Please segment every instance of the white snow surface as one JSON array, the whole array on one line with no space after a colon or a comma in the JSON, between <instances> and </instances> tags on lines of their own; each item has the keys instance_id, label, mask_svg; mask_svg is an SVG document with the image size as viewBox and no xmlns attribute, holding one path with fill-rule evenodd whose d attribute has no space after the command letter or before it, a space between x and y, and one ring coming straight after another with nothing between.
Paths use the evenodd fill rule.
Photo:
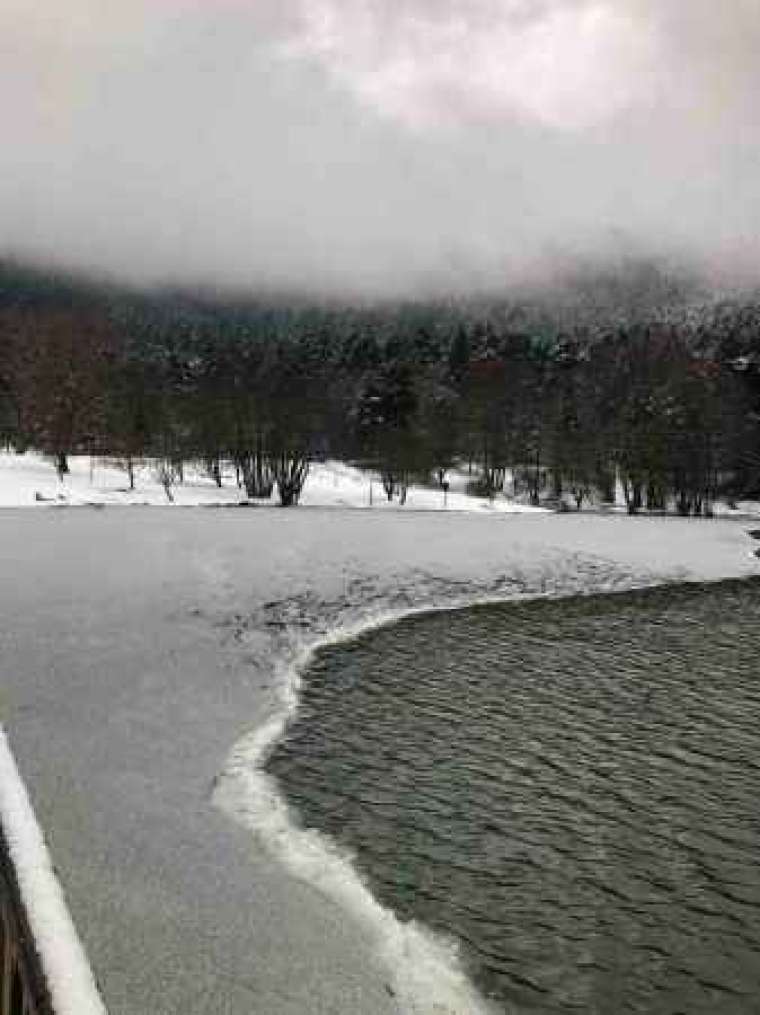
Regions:
<instances>
[{"instance_id":1,"label":"white snow surface","mask_svg":"<svg viewBox=\"0 0 760 1015\"><path fill-rule=\"evenodd\" d=\"M25 787L22 781L3 730L0 725L0 818L29 922L41 960L56 1015L107 1015L78 935L72 921Z\"/></svg>"},{"instance_id":2,"label":"white snow surface","mask_svg":"<svg viewBox=\"0 0 760 1015\"><path fill-rule=\"evenodd\" d=\"M69 457L70 473L59 483L52 461L36 453L18 454L0 451L0 507L75 505L141 505L166 506L169 502L151 464L145 463L136 467L135 489L130 491L127 473L115 460L82 455ZM404 506L396 499L388 502L378 476L338 461L311 464L300 502L304 506L327 506L389 510L464 511L488 513L534 513L543 509L531 507L500 494L492 500L468 495L464 490L468 477L464 472L453 472L449 477L451 488L446 497L439 488L411 485ZM234 473L226 468L221 489L197 466L186 467L184 482L172 486L175 507L233 505L245 500L244 492L236 486ZM263 504L278 502L274 494L270 501L255 502Z\"/></svg>"}]
</instances>

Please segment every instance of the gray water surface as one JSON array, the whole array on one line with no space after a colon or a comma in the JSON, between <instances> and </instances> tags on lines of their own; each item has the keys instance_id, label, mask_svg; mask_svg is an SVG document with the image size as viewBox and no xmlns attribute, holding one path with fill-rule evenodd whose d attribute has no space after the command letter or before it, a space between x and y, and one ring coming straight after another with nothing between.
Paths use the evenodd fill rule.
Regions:
<instances>
[{"instance_id":1,"label":"gray water surface","mask_svg":"<svg viewBox=\"0 0 760 1015\"><path fill-rule=\"evenodd\" d=\"M634 593L488 607L419 616L320 652L306 676L299 713L267 764L306 824L327 832L353 852L374 893L403 919L415 919L460 941L472 975L483 991L508 1012L760 1013L760 665L757 652L760 615L760 581L670 587Z\"/></svg>"}]
</instances>

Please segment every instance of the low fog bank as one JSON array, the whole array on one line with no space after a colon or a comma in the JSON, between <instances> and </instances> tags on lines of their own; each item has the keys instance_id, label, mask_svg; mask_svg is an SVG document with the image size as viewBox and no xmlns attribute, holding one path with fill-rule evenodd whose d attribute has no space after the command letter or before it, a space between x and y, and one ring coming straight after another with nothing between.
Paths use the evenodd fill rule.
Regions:
<instances>
[{"instance_id":1,"label":"low fog bank","mask_svg":"<svg viewBox=\"0 0 760 1015\"><path fill-rule=\"evenodd\" d=\"M98 271L135 284L197 285L355 300L500 290L553 279L556 265L578 260L606 263L629 250L681 265L720 286L754 284L760 244L751 217L760 199L760 126L751 101L759 85L756 55L760 24L755 3L735 0L729 12L701 0L547 0L540 4L486 0L412 1L397 9L373 0L358 5L341 1L165 0L161 3L76 0L55 11L2 0L0 18L4 47L0 91L5 132L0 175L1 254L86 271Z\"/></svg>"},{"instance_id":2,"label":"low fog bank","mask_svg":"<svg viewBox=\"0 0 760 1015\"><path fill-rule=\"evenodd\" d=\"M127 331L148 320L161 320L178 328L190 321L248 323L270 313L285 314L294 327L315 313L324 325L333 329L336 340L347 322L392 321L409 316L460 321L470 327L480 323L534 332L580 328L605 329L652 322L712 328L723 308L735 315L760 304L760 280L734 274L709 272L683 260L646 256L643 251L623 242L608 248L606 256L558 256L544 259L534 273L489 284L471 285L464 279L371 293L346 287L332 289L293 283L274 286L253 278L249 284L180 279L168 283L127 281L117 271L75 269L59 259L24 260L0 257L0 313L21 309L36 313L55 307L82 313L101 310Z\"/></svg>"}]
</instances>

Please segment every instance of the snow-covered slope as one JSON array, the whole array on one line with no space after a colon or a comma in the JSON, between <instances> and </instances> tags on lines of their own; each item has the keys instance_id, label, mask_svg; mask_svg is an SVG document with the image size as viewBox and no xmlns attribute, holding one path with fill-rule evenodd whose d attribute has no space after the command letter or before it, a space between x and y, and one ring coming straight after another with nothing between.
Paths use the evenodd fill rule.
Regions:
<instances>
[{"instance_id":1,"label":"snow-covered slope","mask_svg":"<svg viewBox=\"0 0 760 1015\"><path fill-rule=\"evenodd\" d=\"M60 484L51 461L35 453L20 454L1 452L0 457L0 507L25 506L49 506L53 504L135 504L166 505L168 500L153 468L147 464L136 470L135 490L130 490L127 473L111 460L73 455L69 461L71 471ZM464 491L466 476L457 473L451 476L451 488L445 502L441 489L418 486L410 486L405 505L401 506L397 499L388 503L378 477L340 462L331 461L312 464L301 499L302 505L401 510L449 510L487 512L527 512L540 510L509 500L503 494L492 501L467 495ZM198 468L187 467L183 484L175 484L172 489L175 504L181 506L238 504L243 498L232 473L225 474L221 489Z\"/></svg>"}]
</instances>

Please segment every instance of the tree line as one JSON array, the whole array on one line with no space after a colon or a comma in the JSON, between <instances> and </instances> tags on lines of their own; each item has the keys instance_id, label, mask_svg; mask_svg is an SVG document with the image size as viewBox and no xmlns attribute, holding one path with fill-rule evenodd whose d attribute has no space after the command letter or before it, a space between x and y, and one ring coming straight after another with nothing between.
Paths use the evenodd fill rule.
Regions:
<instances>
[{"instance_id":1,"label":"tree line","mask_svg":"<svg viewBox=\"0 0 760 1015\"><path fill-rule=\"evenodd\" d=\"M674 510L683 515L708 515L717 496L735 499L760 495L760 316L754 303L713 303L704 308L629 308L626 314L584 308L569 320L540 302L413 303L368 307L316 306L289 301L234 302L177 293L144 295L5 281L0 271L0 430L6 445L35 449L49 455L62 476L72 453L89 452L121 460L133 485L136 463L150 459L169 495L187 462L200 462L219 485L229 465L248 498L269 497L275 490L283 506L297 503L313 459L333 456L377 471L388 498L404 500L411 481L446 483L447 471L464 463L470 471L472 492L494 497L505 485L534 502L580 507L592 500L612 502L619 483L629 511Z\"/></svg>"}]
</instances>

